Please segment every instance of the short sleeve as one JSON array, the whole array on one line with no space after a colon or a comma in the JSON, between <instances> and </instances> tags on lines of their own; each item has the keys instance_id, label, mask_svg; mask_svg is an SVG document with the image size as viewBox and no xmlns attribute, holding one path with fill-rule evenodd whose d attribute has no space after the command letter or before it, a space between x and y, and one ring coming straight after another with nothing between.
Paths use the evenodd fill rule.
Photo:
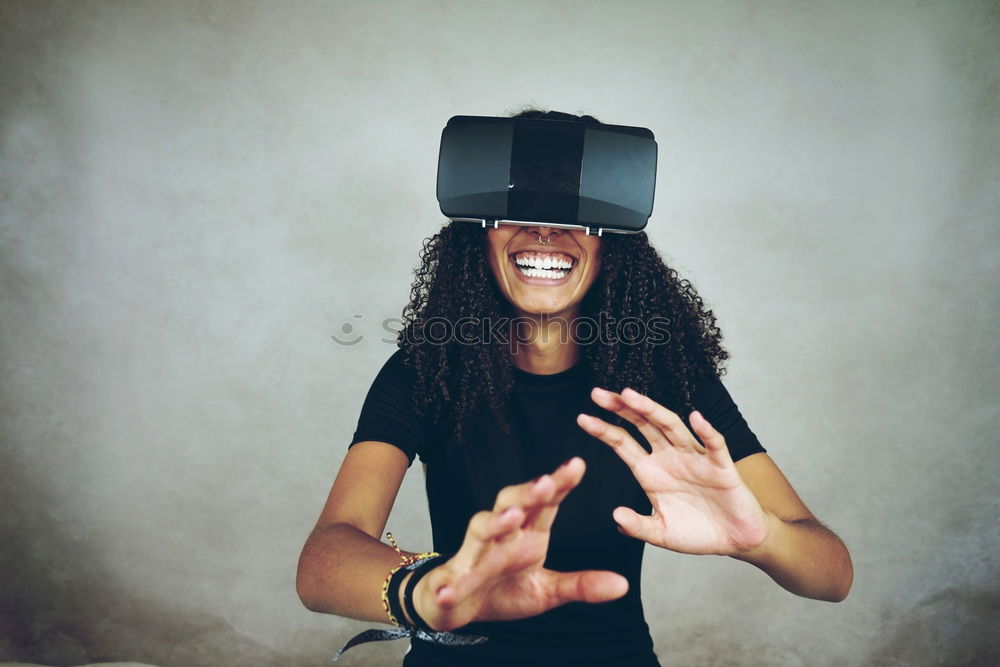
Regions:
<instances>
[{"instance_id":1,"label":"short sleeve","mask_svg":"<svg viewBox=\"0 0 1000 667\"><path fill-rule=\"evenodd\" d=\"M701 380L695 390L692 400L693 405L725 439L732 458L734 462L756 453L767 452L750 428L735 403L719 378L711 376Z\"/></svg>"},{"instance_id":2,"label":"short sleeve","mask_svg":"<svg viewBox=\"0 0 1000 667\"><path fill-rule=\"evenodd\" d=\"M378 441L387 443L400 449L408 456L410 465L421 451L424 439L422 421L416 414L414 404L415 375L403 362L405 352L400 348L388 359L374 380L365 399L354 435L349 446L365 441Z\"/></svg>"}]
</instances>

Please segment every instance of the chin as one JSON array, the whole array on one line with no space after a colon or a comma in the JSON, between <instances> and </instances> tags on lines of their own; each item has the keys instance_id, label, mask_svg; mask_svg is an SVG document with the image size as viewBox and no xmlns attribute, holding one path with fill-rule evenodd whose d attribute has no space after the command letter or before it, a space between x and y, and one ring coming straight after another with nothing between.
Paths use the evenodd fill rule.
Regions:
<instances>
[{"instance_id":1,"label":"chin","mask_svg":"<svg viewBox=\"0 0 1000 667\"><path fill-rule=\"evenodd\" d=\"M552 317L560 315L566 317L570 316L569 312L570 308L569 304L548 304L526 303L524 304L514 304L515 309L523 315L531 317L539 317L543 316Z\"/></svg>"}]
</instances>

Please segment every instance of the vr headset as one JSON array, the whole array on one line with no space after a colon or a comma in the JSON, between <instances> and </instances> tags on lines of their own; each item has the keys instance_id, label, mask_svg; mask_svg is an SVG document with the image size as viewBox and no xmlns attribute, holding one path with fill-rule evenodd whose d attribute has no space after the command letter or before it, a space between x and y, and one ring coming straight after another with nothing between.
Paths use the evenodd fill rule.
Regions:
<instances>
[{"instance_id":1,"label":"vr headset","mask_svg":"<svg viewBox=\"0 0 1000 667\"><path fill-rule=\"evenodd\" d=\"M453 220L470 221L496 227L500 222L586 229L587 233L600 235L604 232L635 233L643 230L651 213L654 199L657 147L652 131L644 128L558 120L497 117L452 116L441 135L436 194L443 214Z\"/></svg>"}]
</instances>

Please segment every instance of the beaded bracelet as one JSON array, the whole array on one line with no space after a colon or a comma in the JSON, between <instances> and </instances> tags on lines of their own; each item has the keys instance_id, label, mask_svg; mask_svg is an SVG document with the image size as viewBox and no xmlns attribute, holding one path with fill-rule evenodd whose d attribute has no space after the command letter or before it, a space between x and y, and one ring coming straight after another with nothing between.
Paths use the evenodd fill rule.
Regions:
<instances>
[{"instance_id":1,"label":"beaded bracelet","mask_svg":"<svg viewBox=\"0 0 1000 667\"><path fill-rule=\"evenodd\" d=\"M390 623L398 627L406 625L406 620L402 606L400 603L400 590L402 582L410 571L405 567L397 568L389 575L388 582L387 596L383 601L383 606L388 605L387 609L387 613Z\"/></svg>"},{"instance_id":2,"label":"beaded bracelet","mask_svg":"<svg viewBox=\"0 0 1000 667\"><path fill-rule=\"evenodd\" d=\"M381 597L384 609L392 625L399 627L401 624L394 612L395 602L398 602L398 589L400 581L405 575L395 578L396 574L401 572L409 566L417 562L440 556L437 552L425 552L420 554L404 555L390 532L385 535L401 558L401 563L390 571L383 583Z\"/></svg>"},{"instance_id":3,"label":"beaded bracelet","mask_svg":"<svg viewBox=\"0 0 1000 667\"><path fill-rule=\"evenodd\" d=\"M437 632L430 628L417 613L411 602L407 599L407 608L415 624L409 625L399 605L399 587L403 578L410 572L414 572L404 592L404 598L412 598L412 593L418 580L428 572L440 561L448 558L435 552L429 552L407 556L402 553L391 534L387 532L387 537L402 559L402 563L391 570L383 583L381 597L385 611L391 623L397 627L390 629L370 629L362 632L349 640L333 657L334 662L347 650L359 644L374 641L391 640L414 636L421 640L444 645L466 646L479 644L487 641L488 637L473 635L462 635L449 632Z\"/></svg>"},{"instance_id":4,"label":"beaded bracelet","mask_svg":"<svg viewBox=\"0 0 1000 667\"><path fill-rule=\"evenodd\" d=\"M415 628L429 633L437 632L431 628L427 624L419 615L415 607L415 602L413 599L413 593L418 582L436 566L443 561L448 560L446 556L438 555L422 561L413 571L412 574L406 584L403 594L403 605L406 614L412 622L412 624Z\"/></svg>"}]
</instances>

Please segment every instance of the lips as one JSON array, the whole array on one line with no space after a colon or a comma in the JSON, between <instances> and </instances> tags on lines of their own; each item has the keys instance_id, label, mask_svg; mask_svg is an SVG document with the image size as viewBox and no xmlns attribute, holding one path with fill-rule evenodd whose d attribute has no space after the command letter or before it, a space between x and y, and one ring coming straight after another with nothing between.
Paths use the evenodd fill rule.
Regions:
<instances>
[{"instance_id":1,"label":"lips","mask_svg":"<svg viewBox=\"0 0 1000 667\"><path fill-rule=\"evenodd\" d=\"M565 283L577 264L577 260L571 255L557 251L544 251L530 250L511 254L510 260L518 276L523 282L540 285L557 285Z\"/></svg>"}]
</instances>

